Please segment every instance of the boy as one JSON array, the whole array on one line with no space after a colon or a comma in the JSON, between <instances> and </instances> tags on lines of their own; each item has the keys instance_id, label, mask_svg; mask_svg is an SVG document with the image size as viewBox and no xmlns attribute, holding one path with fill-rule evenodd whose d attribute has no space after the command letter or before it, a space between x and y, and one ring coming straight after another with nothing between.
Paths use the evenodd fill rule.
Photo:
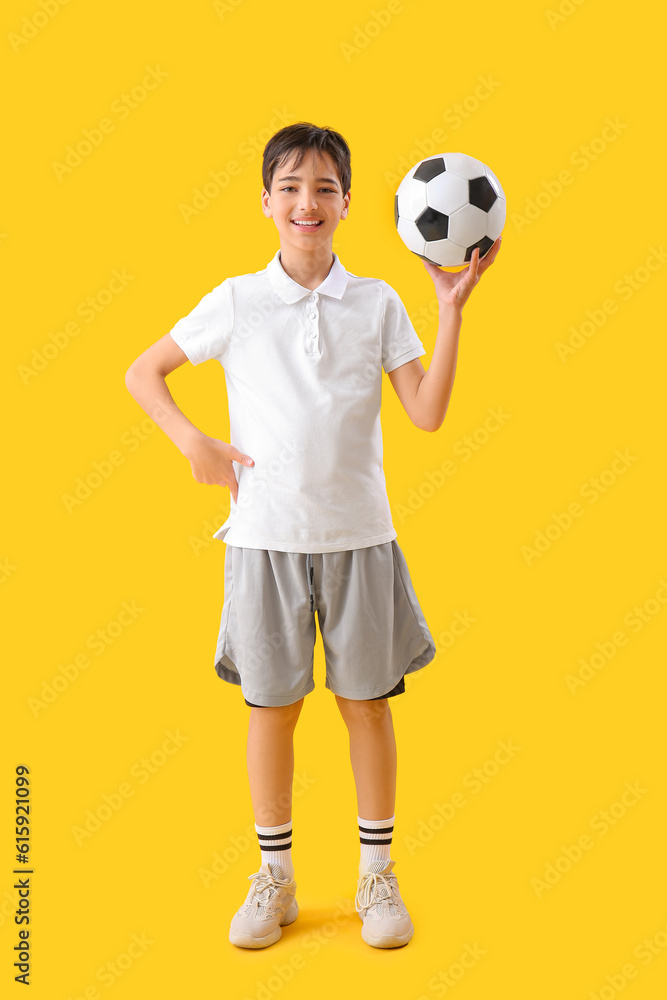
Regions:
<instances>
[{"instance_id":1,"label":"boy","mask_svg":"<svg viewBox=\"0 0 667 1000\"><path fill-rule=\"evenodd\" d=\"M345 270L332 248L333 232L350 211L350 150L340 133L302 121L278 131L264 148L262 210L277 226L281 248L262 271L226 279L128 368L126 388L189 460L196 482L230 487L230 515L214 537L226 540L224 600L214 666L220 678L240 687L250 711L247 750L248 775L262 862L245 900L231 921L229 940L238 947L261 948L273 944L298 913L291 847L293 732L306 694L312 690L316 610L326 656L326 687L333 692L350 736L350 752L357 794L360 858L355 906L362 920L362 939L375 948L407 945L414 928L399 891L391 857L396 781L396 748L389 699L404 692L404 675L431 663L436 648L420 607L391 520L383 470L380 416L382 367L414 425L435 432L444 420L453 384L462 307L479 278L497 256L499 239L481 262L476 249L467 269L454 275L424 261L435 284L440 316L435 352L427 373L418 358L426 353L396 292L381 279L361 278ZM209 437L192 425L175 404L164 378L188 360L195 365L214 357L223 365L228 392L231 444Z\"/></svg>"}]
</instances>

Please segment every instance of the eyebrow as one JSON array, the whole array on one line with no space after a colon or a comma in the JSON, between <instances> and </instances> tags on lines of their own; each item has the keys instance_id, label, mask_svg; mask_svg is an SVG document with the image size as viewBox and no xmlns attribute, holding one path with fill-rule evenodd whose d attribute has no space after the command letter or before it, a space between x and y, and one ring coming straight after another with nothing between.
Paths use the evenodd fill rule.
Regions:
<instances>
[{"instance_id":1,"label":"eyebrow","mask_svg":"<svg viewBox=\"0 0 667 1000\"><path fill-rule=\"evenodd\" d=\"M278 179L278 183L290 180L300 181L303 179L295 175L290 175ZM337 183L334 179L326 177L321 177L316 179L318 183L319 182L325 182L330 183L336 185Z\"/></svg>"}]
</instances>

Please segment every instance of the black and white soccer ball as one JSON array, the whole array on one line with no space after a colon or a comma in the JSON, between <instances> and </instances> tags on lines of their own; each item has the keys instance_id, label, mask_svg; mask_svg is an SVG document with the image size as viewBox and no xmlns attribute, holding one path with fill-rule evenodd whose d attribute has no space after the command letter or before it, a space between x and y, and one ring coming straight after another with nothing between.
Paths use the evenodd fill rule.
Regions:
<instances>
[{"instance_id":1,"label":"black and white soccer ball","mask_svg":"<svg viewBox=\"0 0 667 1000\"><path fill-rule=\"evenodd\" d=\"M488 166L465 153L443 153L427 157L411 168L400 183L395 196L395 222L399 234L408 249L423 259L439 266L457 266L470 262L474 248L478 246L480 259L486 254L503 230L506 216L506 199L498 179Z\"/></svg>"}]
</instances>

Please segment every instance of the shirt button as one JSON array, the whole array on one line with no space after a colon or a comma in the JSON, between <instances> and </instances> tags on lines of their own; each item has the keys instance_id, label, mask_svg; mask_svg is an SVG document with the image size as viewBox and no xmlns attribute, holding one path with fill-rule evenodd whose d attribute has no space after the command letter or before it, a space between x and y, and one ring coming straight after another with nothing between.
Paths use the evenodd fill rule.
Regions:
<instances>
[{"instance_id":1,"label":"shirt button","mask_svg":"<svg viewBox=\"0 0 667 1000\"><path fill-rule=\"evenodd\" d=\"M315 319L316 318L316 314L315 313L311 313L310 316L311 319Z\"/></svg>"},{"instance_id":2,"label":"shirt button","mask_svg":"<svg viewBox=\"0 0 667 1000\"><path fill-rule=\"evenodd\" d=\"M309 301L315 301L316 297L316 296L311 294L309 297Z\"/></svg>"}]
</instances>

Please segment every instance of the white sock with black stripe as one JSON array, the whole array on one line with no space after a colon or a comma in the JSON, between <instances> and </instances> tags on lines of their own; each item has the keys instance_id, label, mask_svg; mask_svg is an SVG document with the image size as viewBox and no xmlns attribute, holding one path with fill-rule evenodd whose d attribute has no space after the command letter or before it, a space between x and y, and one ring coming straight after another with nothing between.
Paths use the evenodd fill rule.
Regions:
<instances>
[{"instance_id":1,"label":"white sock with black stripe","mask_svg":"<svg viewBox=\"0 0 667 1000\"><path fill-rule=\"evenodd\" d=\"M255 823L256 830L261 850L261 863L268 862L279 864L283 872L284 877L294 879L294 871L291 853L292 841L292 819L287 822L276 826L262 826Z\"/></svg>"},{"instance_id":2,"label":"white sock with black stripe","mask_svg":"<svg viewBox=\"0 0 667 1000\"><path fill-rule=\"evenodd\" d=\"M391 847L395 816L385 820L366 820L358 816L358 821L360 841L360 854L359 873L360 877L366 872L371 862L390 861ZM374 869L381 870L384 865L372 865Z\"/></svg>"}]
</instances>

